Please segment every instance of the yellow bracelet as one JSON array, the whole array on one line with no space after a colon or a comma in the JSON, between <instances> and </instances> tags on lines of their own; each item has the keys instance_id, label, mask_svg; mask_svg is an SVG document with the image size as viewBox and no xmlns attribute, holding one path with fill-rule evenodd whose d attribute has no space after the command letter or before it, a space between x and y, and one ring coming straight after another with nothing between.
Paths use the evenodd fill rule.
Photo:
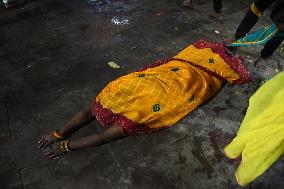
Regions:
<instances>
[{"instance_id":1,"label":"yellow bracelet","mask_svg":"<svg viewBox=\"0 0 284 189\"><path fill-rule=\"evenodd\" d=\"M60 144L60 147L63 152L65 152L64 143L64 141L62 141L58 144Z\"/></svg>"},{"instance_id":2,"label":"yellow bracelet","mask_svg":"<svg viewBox=\"0 0 284 189\"><path fill-rule=\"evenodd\" d=\"M52 134L57 140L61 140L65 138L64 137L58 130L56 130L52 132Z\"/></svg>"},{"instance_id":3,"label":"yellow bracelet","mask_svg":"<svg viewBox=\"0 0 284 189\"><path fill-rule=\"evenodd\" d=\"M71 151L69 145L69 140L66 140L64 144L65 148L66 151L69 152Z\"/></svg>"},{"instance_id":4,"label":"yellow bracelet","mask_svg":"<svg viewBox=\"0 0 284 189\"><path fill-rule=\"evenodd\" d=\"M263 12L258 9L255 4L256 3L253 3L250 8L253 13L258 17L261 17L263 13Z\"/></svg>"},{"instance_id":5,"label":"yellow bracelet","mask_svg":"<svg viewBox=\"0 0 284 189\"><path fill-rule=\"evenodd\" d=\"M69 140L65 140L60 142L60 147L63 152L70 152L71 150L69 146Z\"/></svg>"}]
</instances>

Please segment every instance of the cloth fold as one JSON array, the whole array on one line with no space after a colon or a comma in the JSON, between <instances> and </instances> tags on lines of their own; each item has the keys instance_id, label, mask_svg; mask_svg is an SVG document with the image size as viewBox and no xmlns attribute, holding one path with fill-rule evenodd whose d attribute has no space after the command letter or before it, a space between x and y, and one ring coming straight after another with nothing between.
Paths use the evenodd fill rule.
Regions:
<instances>
[{"instance_id":1,"label":"cloth fold","mask_svg":"<svg viewBox=\"0 0 284 189\"><path fill-rule=\"evenodd\" d=\"M236 178L238 183L242 186L246 185L251 182L266 171L274 162L284 154L284 100L284 90L283 86L284 78L284 71L267 82L257 90L255 94L249 99L249 106L246 115L236 136L233 140L224 150L225 153L228 157L233 159L242 156L242 160L241 163L236 171Z\"/></svg>"}]
</instances>

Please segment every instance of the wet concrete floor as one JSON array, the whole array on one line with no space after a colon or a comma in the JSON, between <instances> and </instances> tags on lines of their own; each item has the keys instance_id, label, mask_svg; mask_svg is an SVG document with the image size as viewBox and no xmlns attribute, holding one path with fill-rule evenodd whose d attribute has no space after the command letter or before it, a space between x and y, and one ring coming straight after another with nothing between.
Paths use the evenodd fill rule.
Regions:
<instances>
[{"instance_id":1,"label":"wet concrete floor","mask_svg":"<svg viewBox=\"0 0 284 189\"><path fill-rule=\"evenodd\" d=\"M52 0L40 1L34 0L23 6L7 10L2 5L0 11L0 182L0 188L17 189L39 189L52 188L81 189L98 188L173 189L177 188L192 189L217 189L240 188L235 181L234 172L239 162L226 159L222 151L236 133L245 115L248 99L261 84L263 80L268 79L283 69L283 53L279 48L273 57L259 69L252 66L252 61L258 57L261 48L242 48L238 53L244 56L246 66L252 73L254 80L247 84L235 86L226 84L212 100L184 118L173 127L158 133L141 136L133 136L98 147L70 153L58 160L49 160L40 153L36 143L40 136L62 126L75 113L92 100L107 83L118 77L135 70L143 65L162 58L171 57L188 45L200 38L214 41L233 36L235 29L251 3L244 0L225 1L223 11L225 15L221 23L209 15L212 11L211 1L201 0L195 2L195 10L190 10L181 6L182 0L102 0L98 1L90 0ZM264 174L245 188L256 189L279 189L284 187L284 162L280 159ZM99 130L97 123L92 123L72 137L76 138ZM115 70L107 65L108 61L113 61L124 68ZM268 11L264 18L260 20L256 27L269 23Z\"/></svg>"}]
</instances>

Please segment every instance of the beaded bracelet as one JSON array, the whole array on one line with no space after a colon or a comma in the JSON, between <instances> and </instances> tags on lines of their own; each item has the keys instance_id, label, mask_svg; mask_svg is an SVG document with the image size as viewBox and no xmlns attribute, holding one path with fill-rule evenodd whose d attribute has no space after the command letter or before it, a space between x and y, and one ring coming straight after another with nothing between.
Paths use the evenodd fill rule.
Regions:
<instances>
[{"instance_id":1,"label":"beaded bracelet","mask_svg":"<svg viewBox=\"0 0 284 189\"><path fill-rule=\"evenodd\" d=\"M71 151L69 146L69 142L71 141L68 140L63 140L65 141L61 141L60 144L60 148L61 148L63 152L70 152Z\"/></svg>"},{"instance_id":2,"label":"beaded bracelet","mask_svg":"<svg viewBox=\"0 0 284 189\"><path fill-rule=\"evenodd\" d=\"M56 130L52 132L52 135L57 139L55 140L60 140L64 139L64 136L58 131L60 130Z\"/></svg>"}]
</instances>

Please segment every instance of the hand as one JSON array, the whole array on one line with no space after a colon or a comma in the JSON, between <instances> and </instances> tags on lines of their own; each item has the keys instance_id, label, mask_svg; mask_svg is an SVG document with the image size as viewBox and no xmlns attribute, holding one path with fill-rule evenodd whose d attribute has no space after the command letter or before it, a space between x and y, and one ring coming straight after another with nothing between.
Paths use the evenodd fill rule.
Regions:
<instances>
[{"instance_id":1,"label":"hand","mask_svg":"<svg viewBox=\"0 0 284 189\"><path fill-rule=\"evenodd\" d=\"M49 158L51 159L51 158L55 159L60 158L58 157L66 152L60 147L60 143L56 142L43 149L42 150L43 154Z\"/></svg>"},{"instance_id":2,"label":"hand","mask_svg":"<svg viewBox=\"0 0 284 189\"><path fill-rule=\"evenodd\" d=\"M57 140L52 134L47 134L49 135L42 136L42 137L38 142L39 147L38 145L38 147L42 150L43 150L52 144Z\"/></svg>"}]
</instances>

